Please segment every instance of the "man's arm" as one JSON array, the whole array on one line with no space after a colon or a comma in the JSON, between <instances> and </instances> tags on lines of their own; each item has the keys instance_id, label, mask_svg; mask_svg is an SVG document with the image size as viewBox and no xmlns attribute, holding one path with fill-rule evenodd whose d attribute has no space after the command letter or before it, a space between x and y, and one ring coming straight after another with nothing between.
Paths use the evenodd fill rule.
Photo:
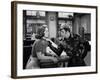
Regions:
<instances>
[{"instance_id":1,"label":"man's arm","mask_svg":"<svg viewBox=\"0 0 100 80\"><path fill-rule=\"evenodd\" d=\"M63 46L60 44L59 43L58 48L55 48L52 44L52 43L48 41L49 43L49 45L48 45L51 49L53 51L59 56L60 56L63 50Z\"/></svg>"},{"instance_id":2,"label":"man's arm","mask_svg":"<svg viewBox=\"0 0 100 80\"><path fill-rule=\"evenodd\" d=\"M83 60L86 56L89 50L90 52L91 48L91 47L88 41L84 42L83 46L84 44L84 51L82 55Z\"/></svg>"}]
</instances>

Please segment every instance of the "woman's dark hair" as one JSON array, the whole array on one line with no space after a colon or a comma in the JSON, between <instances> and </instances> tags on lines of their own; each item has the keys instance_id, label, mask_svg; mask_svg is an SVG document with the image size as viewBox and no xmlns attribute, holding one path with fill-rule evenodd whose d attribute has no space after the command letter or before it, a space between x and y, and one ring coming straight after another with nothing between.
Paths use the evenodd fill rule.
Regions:
<instances>
[{"instance_id":1,"label":"woman's dark hair","mask_svg":"<svg viewBox=\"0 0 100 80\"><path fill-rule=\"evenodd\" d=\"M47 26L48 25L41 25L43 26L39 27L35 36L36 39L42 39L40 38L44 37L44 33L45 29Z\"/></svg>"}]
</instances>

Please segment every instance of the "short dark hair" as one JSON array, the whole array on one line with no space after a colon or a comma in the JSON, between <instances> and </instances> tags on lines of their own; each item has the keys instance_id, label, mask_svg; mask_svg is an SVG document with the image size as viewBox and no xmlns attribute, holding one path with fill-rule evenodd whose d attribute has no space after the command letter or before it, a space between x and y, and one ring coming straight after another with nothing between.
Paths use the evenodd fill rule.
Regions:
<instances>
[{"instance_id":1,"label":"short dark hair","mask_svg":"<svg viewBox=\"0 0 100 80\"><path fill-rule=\"evenodd\" d=\"M60 31L64 29L67 33L68 30L70 33L70 29L68 25L66 24L62 24L61 27Z\"/></svg>"},{"instance_id":2,"label":"short dark hair","mask_svg":"<svg viewBox=\"0 0 100 80\"><path fill-rule=\"evenodd\" d=\"M70 28L68 28L64 27L63 29L67 32L68 30L70 33Z\"/></svg>"},{"instance_id":3,"label":"short dark hair","mask_svg":"<svg viewBox=\"0 0 100 80\"><path fill-rule=\"evenodd\" d=\"M44 35L45 27L46 29L47 25L41 25L43 26L39 27L35 36L36 39L41 39Z\"/></svg>"},{"instance_id":4,"label":"short dark hair","mask_svg":"<svg viewBox=\"0 0 100 80\"><path fill-rule=\"evenodd\" d=\"M65 28L61 28L60 31L63 30L67 31L65 32L69 31L70 33L70 28L69 28L63 27Z\"/></svg>"}]
</instances>

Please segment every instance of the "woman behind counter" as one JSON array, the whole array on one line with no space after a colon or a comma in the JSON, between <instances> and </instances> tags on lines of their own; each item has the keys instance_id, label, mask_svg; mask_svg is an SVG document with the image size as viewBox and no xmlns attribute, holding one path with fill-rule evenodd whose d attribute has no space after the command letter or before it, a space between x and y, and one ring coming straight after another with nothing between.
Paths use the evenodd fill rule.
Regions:
<instances>
[{"instance_id":1,"label":"woman behind counter","mask_svg":"<svg viewBox=\"0 0 100 80\"><path fill-rule=\"evenodd\" d=\"M37 40L35 41L32 47L32 53L29 60L28 61L27 65L26 66L27 69L38 68L53 67L53 66L48 65L50 66L46 65L50 63L48 62L51 62L51 64L55 64L53 63L57 64L58 61L56 57L55 58L56 55L55 54L51 54L48 52L46 51L48 50L46 50L49 44L47 40L46 42L46 37L47 39L49 34L48 30L47 25L42 25L42 26L38 28L36 36L35 36ZM57 65L54 66L56 67Z\"/></svg>"}]
</instances>

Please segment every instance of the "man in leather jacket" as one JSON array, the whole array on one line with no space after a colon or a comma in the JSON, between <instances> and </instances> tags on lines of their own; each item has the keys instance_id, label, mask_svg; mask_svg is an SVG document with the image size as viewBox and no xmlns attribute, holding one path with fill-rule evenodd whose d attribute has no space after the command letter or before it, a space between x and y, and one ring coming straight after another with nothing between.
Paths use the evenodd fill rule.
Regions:
<instances>
[{"instance_id":1,"label":"man in leather jacket","mask_svg":"<svg viewBox=\"0 0 100 80\"><path fill-rule=\"evenodd\" d=\"M81 66L86 66L84 59L86 56L88 52L89 51L90 51L91 46L90 46L88 41L84 39L82 39L79 35L75 34L73 34L70 32L70 28L66 27L64 27L60 30L61 32L62 39L60 40L59 41L58 48L53 47L51 43L49 41L49 46L59 57L61 55L62 51L65 51L68 56L69 56L68 65L67 64L68 67Z\"/></svg>"}]
</instances>

